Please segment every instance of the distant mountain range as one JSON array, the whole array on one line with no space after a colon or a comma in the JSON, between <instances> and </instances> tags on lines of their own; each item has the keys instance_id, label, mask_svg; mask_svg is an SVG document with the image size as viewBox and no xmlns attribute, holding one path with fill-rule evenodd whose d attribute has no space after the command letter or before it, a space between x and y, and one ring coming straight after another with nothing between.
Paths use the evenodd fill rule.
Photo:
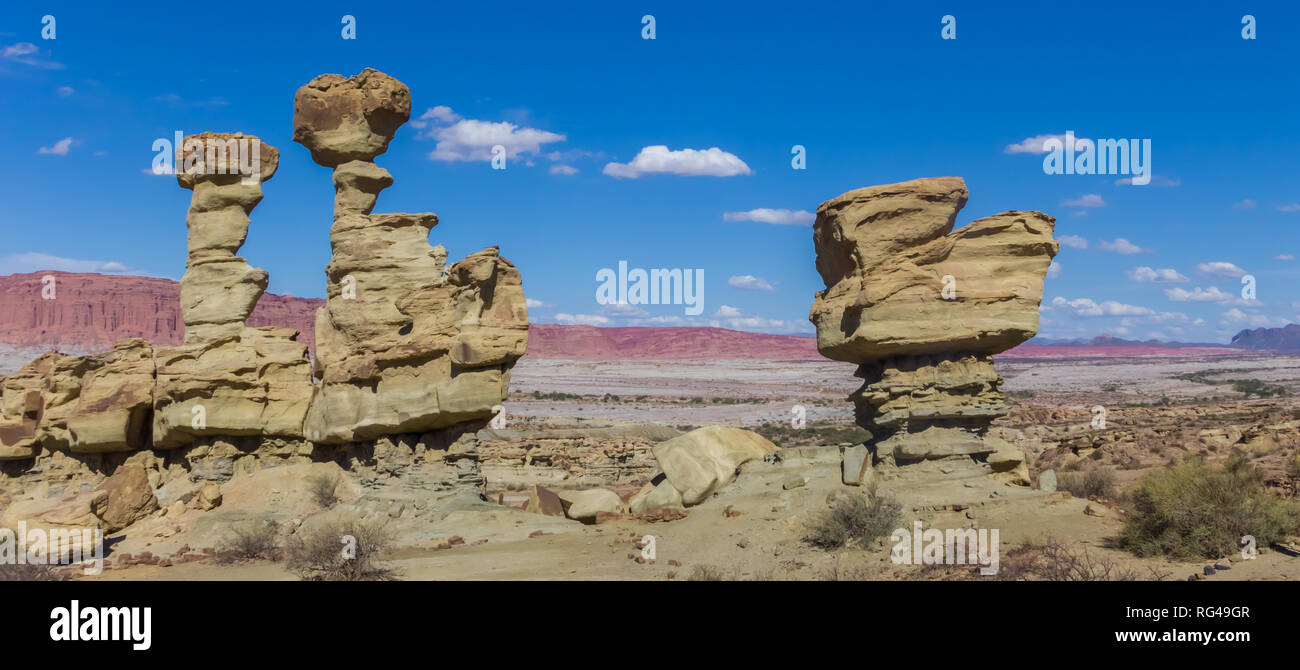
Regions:
<instances>
[{"instance_id":1,"label":"distant mountain range","mask_svg":"<svg viewBox=\"0 0 1300 670\"><path fill-rule=\"evenodd\" d=\"M58 347L84 351L109 348L120 338L140 337L161 345L176 345L184 339L179 306L179 284L163 278L51 271L0 276L0 344L17 348ZM527 355L536 358L591 360L703 360L726 359L821 360L814 337L763 334L704 327L628 328L532 324ZM1081 340L1036 338L1007 352L1007 356L1150 355L1177 349L1220 350L1232 349L1300 351L1300 324L1282 328L1243 330L1227 345L1217 344L1127 340L1107 335ZM248 322L250 326L276 325L300 330L299 341L314 347L314 313L324 300L267 294L263 295ZM42 277L55 276L55 299L42 299Z\"/></svg>"}]
</instances>

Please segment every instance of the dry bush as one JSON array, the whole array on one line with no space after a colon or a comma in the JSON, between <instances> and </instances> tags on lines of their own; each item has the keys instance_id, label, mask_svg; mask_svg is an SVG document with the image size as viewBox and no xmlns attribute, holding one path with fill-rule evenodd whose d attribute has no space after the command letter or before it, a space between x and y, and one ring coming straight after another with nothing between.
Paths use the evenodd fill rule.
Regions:
<instances>
[{"instance_id":1,"label":"dry bush","mask_svg":"<svg viewBox=\"0 0 1300 670\"><path fill-rule=\"evenodd\" d=\"M815 514L805 525L803 541L821 549L837 549L843 547L851 541L859 548L865 547L877 538L887 536L898 527L902 506L891 499L877 494L873 487L861 494L850 494L837 499L832 508Z\"/></svg>"},{"instance_id":2,"label":"dry bush","mask_svg":"<svg viewBox=\"0 0 1300 670\"><path fill-rule=\"evenodd\" d=\"M65 571L56 566L41 564L11 563L0 563L0 582L35 581L67 581L69 578Z\"/></svg>"},{"instance_id":3,"label":"dry bush","mask_svg":"<svg viewBox=\"0 0 1300 670\"><path fill-rule=\"evenodd\" d=\"M237 524L231 527L225 546L219 548L215 553L216 560L220 563L226 564L238 561L259 560L276 561L282 556L279 541L280 528L277 522L254 519Z\"/></svg>"},{"instance_id":4,"label":"dry bush","mask_svg":"<svg viewBox=\"0 0 1300 670\"><path fill-rule=\"evenodd\" d=\"M392 548L396 536L384 520L367 521L357 518L345 518L325 523L311 530L301 530L289 539L286 548L287 567L306 581L384 581L396 579L397 571L380 565L377 561L382 554Z\"/></svg>"},{"instance_id":5,"label":"dry bush","mask_svg":"<svg viewBox=\"0 0 1300 670\"><path fill-rule=\"evenodd\" d=\"M1086 499L1093 497L1106 498L1116 498L1115 476L1114 471L1108 468L1100 467L1095 467L1079 472L1063 472L1059 477L1058 488L1069 492L1075 497Z\"/></svg>"},{"instance_id":6,"label":"dry bush","mask_svg":"<svg viewBox=\"0 0 1300 670\"><path fill-rule=\"evenodd\" d=\"M309 478L307 484L311 499L320 507L327 509L337 503L338 499L336 492L338 481L336 477L324 474L318 474Z\"/></svg>"},{"instance_id":7,"label":"dry bush","mask_svg":"<svg viewBox=\"0 0 1300 670\"><path fill-rule=\"evenodd\" d=\"M1243 454L1235 453L1222 468L1215 468L1198 461L1184 463L1171 469L1155 471L1145 477L1132 495L1132 507L1119 538L1119 545L1139 556L1165 556L1184 559L1217 558L1238 551L1242 536L1251 535L1264 547L1280 537L1300 531L1300 502L1272 495L1265 490L1263 473Z\"/></svg>"},{"instance_id":8,"label":"dry bush","mask_svg":"<svg viewBox=\"0 0 1300 670\"><path fill-rule=\"evenodd\" d=\"M722 569L707 565L696 565L693 570L687 581L729 581L728 577Z\"/></svg>"},{"instance_id":9,"label":"dry bush","mask_svg":"<svg viewBox=\"0 0 1300 670\"><path fill-rule=\"evenodd\" d=\"M1137 581L1141 580L1164 581L1170 574L1148 566L1146 573L1120 565L1109 558L1091 556L1086 547L1076 550L1056 539L1050 537L1042 544L1026 542L1010 551L1001 559L998 574L992 578L1001 581L1036 581L1040 580L1074 582L1107 581Z\"/></svg>"}]
</instances>

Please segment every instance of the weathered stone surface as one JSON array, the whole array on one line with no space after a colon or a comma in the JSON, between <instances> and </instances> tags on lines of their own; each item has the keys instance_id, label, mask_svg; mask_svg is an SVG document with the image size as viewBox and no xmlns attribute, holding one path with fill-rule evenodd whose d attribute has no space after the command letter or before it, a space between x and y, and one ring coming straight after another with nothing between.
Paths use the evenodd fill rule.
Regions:
<instances>
[{"instance_id":1,"label":"weathered stone surface","mask_svg":"<svg viewBox=\"0 0 1300 670\"><path fill-rule=\"evenodd\" d=\"M17 501L5 509L0 519L0 527L17 531L19 522L25 522L29 528L51 528L70 529L103 528L101 517L108 505L109 495L107 491L100 490L54 498Z\"/></svg>"},{"instance_id":2,"label":"weathered stone surface","mask_svg":"<svg viewBox=\"0 0 1300 670\"><path fill-rule=\"evenodd\" d=\"M61 357L56 352L39 357L14 374L0 379L0 460L19 460L33 458L40 446L37 438L45 407L45 393L54 364Z\"/></svg>"},{"instance_id":3,"label":"weathered stone surface","mask_svg":"<svg viewBox=\"0 0 1300 670\"><path fill-rule=\"evenodd\" d=\"M66 357L58 361L52 371L51 391L46 397L46 414L41 428L52 444L65 445L69 451L83 453L130 451L147 447L150 443L149 418L152 405L155 369L152 346L143 340L122 340L112 351L81 357Z\"/></svg>"},{"instance_id":4,"label":"weathered stone surface","mask_svg":"<svg viewBox=\"0 0 1300 670\"><path fill-rule=\"evenodd\" d=\"M447 267L445 248L429 245L428 235L439 219L432 213L371 213L379 192L394 182L390 174L370 161L384 151L399 126L409 118L409 92L401 81L369 69L351 79L323 74L298 91L294 139L310 149L316 162L334 168L335 204L326 304L316 315L316 377L320 380L304 427L307 438L320 443L338 443L375 438L380 435L434 430L465 422L490 419L506 395L509 369L523 353L527 343L527 312L519 271L492 246Z\"/></svg>"},{"instance_id":5,"label":"weathered stone surface","mask_svg":"<svg viewBox=\"0 0 1300 670\"><path fill-rule=\"evenodd\" d=\"M536 485L529 489L529 500L525 509L529 512L551 516L565 516L564 504L557 495L549 489Z\"/></svg>"},{"instance_id":6,"label":"weathered stone surface","mask_svg":"<svg viewBox=\"0 0 1300 670\"><path fill-rule=\"evenodd\" d=\"M368 68L350 79L337 74L320 75L298 90L295 100L293 140L311 149L313 160L327 167L334 167L349 161L371 161L386 150L397 129L409 119L411 107L409 89L399 81L384 73Z\"/></svg>"},{"instance_id":7,"label":"weathered stone surface","mask_svg":"<svg viewBox=\"0 0 1300 670\"><path fill-rule=\"evenodd\" d=\"M876 457L901 461L990 452L983 438L992 419L1005 414L1005 402L991 356L1031 338L1037 331L1044 276L1059 247L1052 237L1054 219L1041 213L1012 211L981 219L953 231L954 220L969 196L961 178L947 177L912 181L851 191L820 205L814 227L817 267L828 288L816 296L809 318L817 327L818 350L829 358L857 363L864 386L852 395L859 424L871 431Z\"/></svg>"},{"instance_id":8,"label":"weathered stone surface","mask_svg":"<svg viewBox=\"0 0 1300 670\"><path fill-rule=\"evenodd\" d=\"M845 485L858 486L869 482L873 473L870 450L864 445L855 445L845 449L842 458L842 480Z\"/></svg>"},{"instance_id":9,"label":"weathered stone surface","mask_svg":"<svg viewBox=\"0 0 1300 670\"><path fill-rule=\"evenodd\" d=\"M685 508L681 493L665 477L661 477L660 481L647 483L643 488L628 501L629 511L633 514L640 514L652 509L665 508Z\"/></svg>"},{"instance_id":10,"label":"weathered stone surface","mask_svg":"<svg viewBox=\"0 0 1300 670\"><path fill-rule=\"evenodd\" d=\"M606 489L575 490L561 491L556 494L562 502L565 514L568 518L584 522L591 523L595 521L597 513L617 514L624 512L624 505L622 499L614 492Z\"/></svg>"},{"instance_id":11,"label":"weathered stone surface","mask_svg":"<svg viewBox=\"0 0 1300 670\"><path fill-rule=\"evenodd\" d=\"M683 503L687 505L697 504L734 480L739 466L749 460L762 459L780 448L753 431L723 426L706 426L658 444L653 451L668 480L681 494Z\"/></svg>"},{"instance_id":12,"label":"weathered stone surface","mask_svg":"<svg viewBox=\"0 0 1300 670\"><path fill-rule=\"evenodd\" d=\"M1044 492L1049 493L1053 493L1057 491L1058 482L1056 472L1050 469L1044 471L1039 474L1039 489Z\"/></svg>"},{"instance_id":13,"label":"weathered stone surface","mask_svg":"<svg viewBox=\"0 0 1300 670\"><path fill-rule=\"evenodd\" d=\"M197 493L191 502L192 508L204 511L208 511L214 509L220 505L222 501L222 494L219 485L213 482L205 482L199 489Z\"/></svg>"},{"instance_id":14,"label":"weathered stone surface","mask_svg":"<svg viewBox=\"0 0 1300 670\"><path fill-rule=\"evenodd\" d=\"M145 469L137 465L125 465L120 467L95 490L108 492L107 501L101 515L106 533L112 533L127 527L133 523L148 516L159 509L159 505L148 479Z\"/></svg>"}]
</instances>

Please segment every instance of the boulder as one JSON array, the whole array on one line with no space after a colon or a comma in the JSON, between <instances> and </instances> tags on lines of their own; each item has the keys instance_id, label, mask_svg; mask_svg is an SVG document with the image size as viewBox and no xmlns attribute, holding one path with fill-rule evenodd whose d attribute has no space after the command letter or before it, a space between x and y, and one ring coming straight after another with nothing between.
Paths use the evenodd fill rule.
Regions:
<instances>
[{"instance_id":1,"label":"boulder","mask_svg":"<svg viewBox=\"0 0 1300 670\"><path fill-rule=\"evenodd\" d=\"M150 485L145 469L137 465L124 465L117 468L112 476L99 485L96 490L108 493L107 502L101 515L106 533L112 533L127 527L139 520L146 518L159 509L158 502Z\"/></svg>"},{"instance_id":2,"label":"boulder","mask_svg":"<svg viewBox=\"0 0 1300 670\"><path fill-rule=\"evenodd\" d=\"M222 501L222 497L220 486L213 482L206 482L199 488L198 492L191 501L190 506L195 509L205 511L214 509L220 505Z\"/></svg>"},{"instance_id":3,"label":"boulder","mask_svg":"<svg viewBox=\"0 0 1300 670\"><path fill-rule=\"evenodd\" d=\"M1057 490L1057 477L1055 471L1050 469L1044 471L1039 474L1039 489L1046 493L1055 493Z\"/></svg>"},{"instance_id":4,"label":"boulder","mask_svg":"<svg viewBox=\"0 0 1300 670\"><path fill-rule=\"evenodd\" d=\"M629 499L628 504L629 511L633 514L640 514L652 509L665 508L683 508L684 504L681 493L665 477L659 476L656 482L649 482L639 491Z\"/></svg>"},{"instance_id":5,"label":"boulder","mask_svg":"<svg viewBox=\"0 0 1300 670\"><path fill-rule=\"evenodd\" d=\"M753 431L723 426L706 426L658 444L652 450L670 484L680 492L685 505L697 504L734 480L740 465L750 460L762 459L780 448Z\"/></svg>"},{"instance_id":6,"label":"boulder","mask_svg":"<svg viewBox=\"0 0 1300 670\"><path fill-rule=\"evenodd\" d=\"M594 523L598 513L617 514L622 513L626 507L618 494L606 489L587 489L589 490L561 491L556 494L562 502L565 514L568 518L588 523Z\"/></svg>"},{"instance_id":7,"label":"boulder","mask_svg":"<svg viewBox=\"0 0 1300 670\"><path fill-rule=\"evenodd\" d=\"M1024 342L1037 332L1044 277L1059 247L1052 237L1054 218L1038 212L1009 211L953 229L956 216L969 197L962 178L946 177L911 181L850 191L819 206L813 230L817 268L827 287L816 295L809 319L816 325L818 350L828 358L856 363L863 386L852 395L859 424L870 431L876 456L901 462L994 451L983 439L992 421L1007 412L1000 379L993 367L992 355Z\"/></svg>"},{"instance_id":8,"label":"boulder","mask_svg":"<svg viewBox=\"0 0 1300 670\"><path fill-rule=\"evenodd\" d=\"M842 457L842 480L845 485L856 486L862 485L870 482L874 471L872 467L870 451L866 445L860 444L845 448Z\"/></svg>"},{"instance_id":9,"label":"boulder","mask_svg":"<svg viewBox=\"0 0 1300 670\"><path fill-rule=\"evenodd\" d=\"M565 512L564 504L557 494L539 485L535 485L529 488L529 499L524 511L543 515L565 517Z\"/></svg>"},{"instance_id":10,"label":"boulder","mask_svg":"<svg viewBox=\"0 0 1300 670\"><path fill-rule=\"evenodd\" d=\"M104 528L103 516L108 505L109 493L103 489L55 498L16 501L9 505L0 516L0 526L17 532L19 522L24 522L28 528L65 529Z\"/></svg>"}]
</instances>

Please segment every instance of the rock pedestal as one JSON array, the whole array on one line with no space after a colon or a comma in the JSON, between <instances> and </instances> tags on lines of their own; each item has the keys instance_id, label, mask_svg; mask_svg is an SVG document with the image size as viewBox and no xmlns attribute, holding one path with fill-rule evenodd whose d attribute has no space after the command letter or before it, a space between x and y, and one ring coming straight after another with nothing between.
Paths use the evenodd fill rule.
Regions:
<instances>
[{"instance_id":1,"label":"rock pedestal","mask_svg":"<svg viewBox=\"0 0 1300 670\"><path fill-rule=\"evenodd\" d=\"M388 75L368 69L351 78L323 74L300 89L295 100L294 139L308 148L317 163L332 169L336 189L326 303L316 314L316 375L318 383L305 429L308 440L325 443L351 442L387 434L432 431L468 421L490 419L506 395L509 369L525 350L527 334L527 312L519 273L493 246L447 267L445 248L428 244L429 231L439 222L434 213L371 213L380 191L394 183L390 173L373 163L411 113L408 87Z\"/></svg>"},{"instance_id":2,"label":"rock pedestal","mask_svg":"<svg viewBox=\"0 0 1300 670\"><path fill-rule=\"evenodd\" d=\"M863 386L852 395L857 422L871 432L876 458L892 458L898 462L995 451L998 446L985 438L990 423L1007 411L991 356L1030 339L1036 332L1045 274L1059 247L1052 237L1054 218L1038 212L1008 211L953 230L954 220L969 197L962 178L923 179L851 191L820 205L814 227L817 267L827 287L816 296L809 318L817 327L818 350L829 358L857 363Z\"/></svg>"}]
</instances>

